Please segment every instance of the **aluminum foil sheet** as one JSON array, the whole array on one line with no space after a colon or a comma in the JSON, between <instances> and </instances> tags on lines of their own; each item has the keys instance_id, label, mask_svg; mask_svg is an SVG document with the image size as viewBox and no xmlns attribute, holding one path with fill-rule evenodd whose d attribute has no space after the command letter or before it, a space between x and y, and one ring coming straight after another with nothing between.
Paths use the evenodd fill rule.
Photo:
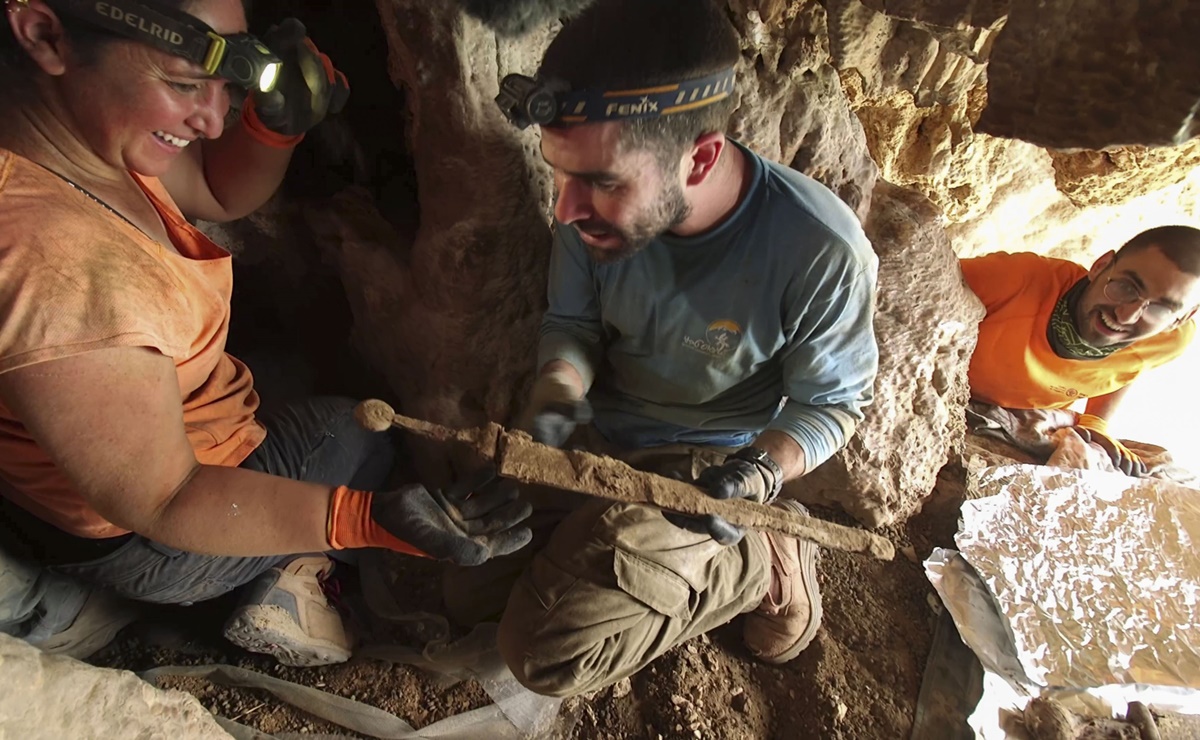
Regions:
<instances>
[{"instance_id":1,"label":"aluminum foil sheet","mask_svg":"<svg viewBox=\"0 0 1200 740\"><path fill-rule=\"evenodd\" d=\"M971 498L962 507L962 525L956 540L960 552L985 582L1013 636L1018 660L1029 679L1043 686L1090 688L1113 684L1139 684L1200 689L1200 498L1200 491L1153 479L1133 479L1117 474L1017 465L987 468L974 472Z\"/></svg>"}]
</instances>

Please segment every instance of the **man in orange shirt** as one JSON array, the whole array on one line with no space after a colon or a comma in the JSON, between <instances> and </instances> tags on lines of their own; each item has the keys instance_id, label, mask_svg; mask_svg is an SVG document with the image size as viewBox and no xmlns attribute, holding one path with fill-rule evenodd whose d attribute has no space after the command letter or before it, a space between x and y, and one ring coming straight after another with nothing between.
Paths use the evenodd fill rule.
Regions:
<instances>
[{"instance_id":1,"label":"man in orange shirt","mask_svg":"<svg viewBox=\"0 0 1200 740\"><path fill-rule=\"evenodd\" d=\"M987 310L968 373L973 400L1012 409L1065 409L1083 397L1087 399L1086 412L1077 416L1076 429L1085 439L1103 446L1119 469L1134 476L1146 471L1138 456L1108 434L1107 422L1138 375L1180 356L1195 334L1194 315L1200 302L1200 230L1187 226L1163 226L1140 233L1115 252L1104 253L1088 271L1073 262L1026 253L997 253L960 261L965 279Z\"/></svg>"}]
</instances>

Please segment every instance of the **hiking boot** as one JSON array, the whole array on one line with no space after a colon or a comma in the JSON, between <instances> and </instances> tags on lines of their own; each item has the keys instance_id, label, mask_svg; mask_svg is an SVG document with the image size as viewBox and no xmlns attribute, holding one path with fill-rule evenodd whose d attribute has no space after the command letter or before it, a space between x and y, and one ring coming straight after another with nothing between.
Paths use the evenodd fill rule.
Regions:
<instances>
[{"instance_id":1,"label":"hiking boot","mask_svg":"<svg viewBox=\"0 0 1200 740\"><path fill-rule=\"evenodd\" d=\"M138 613L135 603L104 589L96 588L91 591L76 617L66 629L42 640L30 642L45 652L64 655L81 660L86 659L110 643L121 629L136 620Z\"/></svg>"},{"instance_id":2,"label":"hiking boot","mask_svg":"<svg viewBox=\"0 0 1200 740\"><path fill-rule=\"evenodd\" d=\"M767 663L782 664L794 658L812 642L820 625L822 614L822 607L816 572L817 546L810 541L774 532L763 532L770 558L770 583L762 602L754 611L746 615L743 634L745 644L756 657ZM808 511L799 503L792 500L779 500L773 505L808 516Z\"/></svg>"},{"instance_id":3,"label":"hiking boot","mask_svg":"<svg viewBox=\"0 0 1200 740\"><path fill-rule=\"evenodd\" d=\"M301 667L324 665L345 662L351 656L352 644L340 615L325 595L325 582L333 568L333 563L326 556L304 556L266 571L249 584L243 601L226 622L224 634L229 641L249 651L269 654L285 665Z\"/></svg>"}]
</instances>

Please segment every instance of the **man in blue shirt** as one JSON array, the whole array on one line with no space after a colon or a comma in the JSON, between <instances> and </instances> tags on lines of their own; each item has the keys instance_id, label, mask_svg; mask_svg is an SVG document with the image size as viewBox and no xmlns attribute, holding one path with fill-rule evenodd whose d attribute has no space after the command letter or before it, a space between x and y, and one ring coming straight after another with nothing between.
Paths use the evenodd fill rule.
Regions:
<instances>
[{"instance_id":1,"label":"man in blue shirt","mask_svg":"<svg viewBox=\"0 0 1200 740\"><path fill-rule=\"evenodd\" d=\"M870 400L878 359L871 321L877 261L855 215L824 186L799 173L761 158L722 134L731 116L738 41L721 8L705 0L600 0L566 26L547 51L536 78L506 77L498 102L515 125L541 124L541 153L554 172L557 193L547 312L540 335L537 381L517 425L552 446L589 436L588 447L658 472L687 474L712 495L805 511L797 502L776 496L845 445ZM714 516L699 520L666 515L656 508L590 500L563 517L512 588L500 625L500 649L518 679L535 691L562 696L594 690L635 672L671 647L747 611L744 634L749 650L765 661L782 664L812 642L821 618L814 544L779 535L743 531Z\"/></svg>"}]
</instances>

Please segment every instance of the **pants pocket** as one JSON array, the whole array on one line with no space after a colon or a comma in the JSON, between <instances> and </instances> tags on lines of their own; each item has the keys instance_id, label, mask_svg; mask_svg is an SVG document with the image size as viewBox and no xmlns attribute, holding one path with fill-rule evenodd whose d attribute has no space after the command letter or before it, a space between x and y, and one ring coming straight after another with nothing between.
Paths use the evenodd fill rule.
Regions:
<instances>
[{"instance_id":1,"label":"pants pocket","mask_svg":"<svg viewBox=\"0 0 1200 740\"><path fill-rule=\"evenodd\" d=\"M660 614L672 618L680 619L688 616L691 587L682 577L658 564L617 548L614 552L613 568L618 587L623 591Z\"/></svg>"}]
</instances>

